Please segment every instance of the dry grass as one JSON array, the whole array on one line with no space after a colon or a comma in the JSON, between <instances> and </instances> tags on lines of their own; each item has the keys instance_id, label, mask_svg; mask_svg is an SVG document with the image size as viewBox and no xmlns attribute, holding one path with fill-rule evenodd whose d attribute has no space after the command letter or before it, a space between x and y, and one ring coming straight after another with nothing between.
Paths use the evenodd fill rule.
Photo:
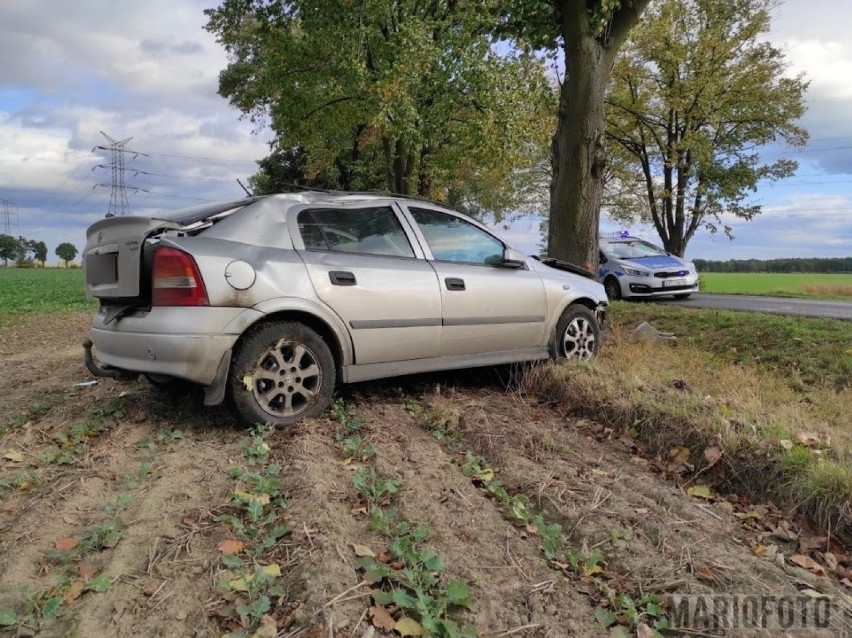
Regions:
<instances>
[{"instance_id":1,"label":"dry grass","mask_svg":"<svg viewBox=\"0 0 852 638\"><path fill-rule=\"evenodd\" d=\"M852 298L852 285L807 285L802 288L803 291L809 295L821 297L841 297Z\"/></svg>"},{"instance_id":2,"label":"dry grass","mask_svg":"<svg viewBox=\"0 0 852 638\"><path fill-rule=\"evenodd\" d=\"M749 364L734 364L693 346L679 344L672 346L635 341L628 330L616 327L612 341L593 365L546 366L533 370L522 383L523 391L544 401L557 403L570 414L599 422L617 430L630 431L654 454L666 458L673 446L689 447L696 469L705 466L704 449L717 445L723 451L724 475L719 489L730 489L756 500L771 500L796 512L804 513L848 540L852 538L852 435L847 424L852 423L852 392L819 387L795 393L781 376Z\"/></svg>"}]
</instances>

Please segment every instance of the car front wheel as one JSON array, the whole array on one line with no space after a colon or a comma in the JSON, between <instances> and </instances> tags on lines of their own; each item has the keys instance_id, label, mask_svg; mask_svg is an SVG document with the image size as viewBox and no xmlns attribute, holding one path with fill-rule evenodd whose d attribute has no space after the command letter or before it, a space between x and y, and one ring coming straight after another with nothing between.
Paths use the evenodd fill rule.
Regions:
<instances>
[{"instance_id":1,"label":"car front wheel","mask_svg":"<svg viewBox=\"0 0 852 638\"><path fill-rule=\"evenodd\" d=\"M598 323L592 310L580 304L571 304L565 310L559 320L551 340L550 349L551 358L555 360L565 359L590 360L598 353L600 342L600 331Z\"/></svg>"},{"instance_id":2,"label":"car front wheel","mask_svg":"<svg viewBox=\"0 0 852 638\"><path fill-rule=\"evenodd\" d=\"M622 298L622 293L620 284L618 280L615 276L608 276L604 282L604 286L607 296L610 301L618 300Z\"/></svg>"},{"instance_id":3,"label":"car front wheel","mask_svg":"<svg viewBox=\"0 0 852 638\"><path fill-rule=\"evenodd\" d=\"M318 334L303 324L292 322L276 322L261 326L243 339L235 349L228 385L231 402L241 418L249 424L264 423L281 428L292 424L301 419L319 416L330 404L335 383L335 367L333 358L328 346Z\"/></svg>"}]
</instances>

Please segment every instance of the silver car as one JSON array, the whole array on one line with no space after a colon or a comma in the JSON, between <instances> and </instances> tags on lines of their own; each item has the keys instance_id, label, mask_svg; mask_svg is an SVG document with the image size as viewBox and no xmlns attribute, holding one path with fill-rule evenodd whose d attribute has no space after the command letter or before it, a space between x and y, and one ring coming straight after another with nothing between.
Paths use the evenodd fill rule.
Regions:
<instances>
[{"instance_id":1,"label":"silver car","mask_svg":"<svg viewBox=\"0 0 852 638\"><path fill-rule=\"evenodd\" d=\"M608 301L603 286L558 262L529 258L504 243L485 226L457 212L429 202L389 196L308 191L300 193L257 197L179 210L149 217L131 216L99 220L88 229L84 260L87 294L101 300L84 351L87 366L96 375L124 379L143 374L156 386L182 379L204 387L206 405L218 405L227 399L245 422L284 425L321 413L330 403L335 384L424 372L557 358L591 359L599 348L599 325Z\"/></svg>"}]
</instances>

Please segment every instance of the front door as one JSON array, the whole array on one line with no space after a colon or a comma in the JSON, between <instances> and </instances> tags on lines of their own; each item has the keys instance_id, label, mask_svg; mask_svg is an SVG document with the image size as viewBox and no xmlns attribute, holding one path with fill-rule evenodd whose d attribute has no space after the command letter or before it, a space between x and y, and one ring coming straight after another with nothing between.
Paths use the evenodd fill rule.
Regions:
<instances>
[{"instance_id":1,"label":"front door","mask_svg":"<svg viewBox=\"0 0 852 638\"><path fill-rule=\"evenodd\" d=\"M408 211L421 232L431 254L431 264L437 274L440 288L443 324L439 351L442 356L471 354L538 347L542 344L547 307L544 285L538 273L524 268L506 268L500 266L505 245L484 229L450 213L423 207L408 206Z\"/></svg>"}]
</instances>

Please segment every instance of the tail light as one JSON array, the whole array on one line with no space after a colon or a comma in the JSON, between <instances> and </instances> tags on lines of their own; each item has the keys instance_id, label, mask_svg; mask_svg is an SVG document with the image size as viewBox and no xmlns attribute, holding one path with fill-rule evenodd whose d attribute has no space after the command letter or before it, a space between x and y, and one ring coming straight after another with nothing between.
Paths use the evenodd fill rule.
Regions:
<instances>
[{"instance_id":1,"label":"tail light","mask_svg":"<svg viewBox=\"0 0 852 638\"><path fill-rule=\"evenodd\" d=\"M152 305L157 306L208 306L209 302L203 280L194 259L187 253L173 248L162 247L157 249L154 255L152 273Z\"/></svg>"}]
</instances>

